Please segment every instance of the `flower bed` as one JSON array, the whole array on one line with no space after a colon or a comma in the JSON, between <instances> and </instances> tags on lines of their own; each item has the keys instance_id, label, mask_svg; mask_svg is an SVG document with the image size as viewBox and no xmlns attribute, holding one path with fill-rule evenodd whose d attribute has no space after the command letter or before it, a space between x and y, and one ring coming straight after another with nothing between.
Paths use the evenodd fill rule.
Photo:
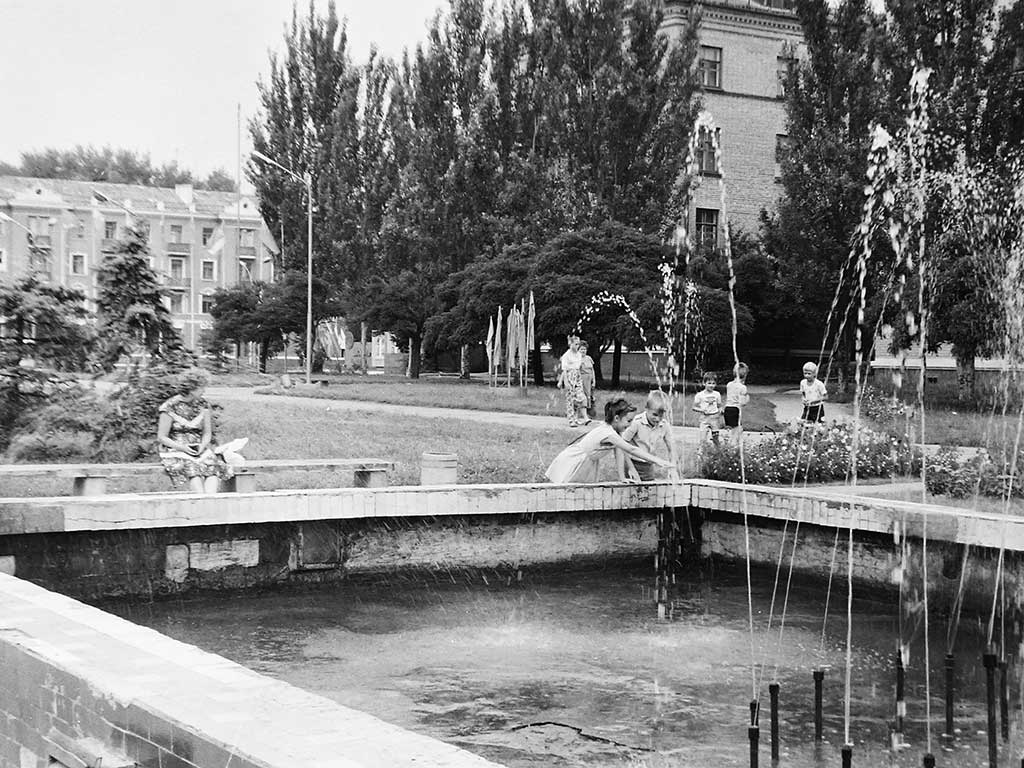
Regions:
<instances>
[{"instance_id":1,"label":"flower bed","mask_svg":"<svg viewBox=\"0 0 1024 768\"><path fill-rule=\"evenodd\" d=\"M983 449L972 455L966 455L956 448L943 447L934 456L929 458L925 475L925 485L929 493L945 495L956 498L964 498L976 495L1005 498L1008 488L1011 497L1024 498L1024 455L1018 456L1016 471L1010 472L1012 460L1010 456L995 458Z\"/></svg>"},{"instance_id":2,"label":"flower bed","mask_svg":"<svg viewBox=\"0 0 1024 768\"><path fill-rule=\"evenodd\" d=\"M847 479L849 475L854 426L839 422L809 427L796 434L781 434L744 447L743 461L746 482L758 484L785 484L795 482L824 482ZM862 426L858 433L858 479L918 475L920 471L920 452L911 448L908 440L895 438ZM741 481L740 453L737 446L727 445L707 446L700 460L700 473L703 478L735 482Z\"/></svg>"}]
</instances>

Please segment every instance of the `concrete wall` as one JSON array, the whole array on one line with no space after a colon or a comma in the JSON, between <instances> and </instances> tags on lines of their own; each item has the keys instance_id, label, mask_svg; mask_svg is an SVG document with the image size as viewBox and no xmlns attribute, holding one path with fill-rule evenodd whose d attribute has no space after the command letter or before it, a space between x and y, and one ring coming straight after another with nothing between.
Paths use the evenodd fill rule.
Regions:
<instances>
[{"instance_id":1,"label":"concrete wall","mask_svg":"<svg viewBox=\"0 0 1024 768\"><path fill-rule=\"evenodd\" d=\"M357 768L361 766L445 766L449 768L486 768L495 764L447 744L400 729L357 711L258 674L239 665L10 576L0 575L0 768L275 768Z\"/></svg>"}]
</instances>

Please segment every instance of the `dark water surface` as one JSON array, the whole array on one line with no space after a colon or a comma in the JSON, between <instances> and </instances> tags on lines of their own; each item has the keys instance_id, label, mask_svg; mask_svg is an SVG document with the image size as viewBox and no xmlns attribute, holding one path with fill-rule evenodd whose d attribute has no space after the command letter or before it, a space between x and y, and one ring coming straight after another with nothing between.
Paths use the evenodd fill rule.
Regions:
<instances>
[{"instance_id":1,"label":"dark water surface","mask_svg":"<svg viewBox=\"0 0 1024 768\"><path fill-rule=\"evenodd\" d=\"M486 585L480 577L456 573L458 584L399 580L386 585L326 585L311 591L188 599L151 604L109 604L106 609L269 675L409 729L433 736L514 768L549 766L749 766L747 731L752 686L746 588L743 573L688 574L680 585L674 621L658 622L650 598L651 575L644 569L554 574L518 586ZM843 740L843 685L846 626L846 583L835 582L823 653L819 652L825 587L814 582L793 585L780 648L777 628L764 633L774 573L755 572L755 662L764 665L761 765L770 765L767 685L776 675L781 687L781 766L840 766L839 747ZM909 748L897 756L890 754L887 722L892 719L897 616L895 601L861 599L854 605L851 716L855 766L920 766L925 742L923 644L920 632L914 642L907 684ZM943 725L942 672L946 623L937 619L931 630L933 749L939 766L987 766L981 638L976 617L965 615L958 642L958 740L952 751L940 748ZM825 664L825 743L816 749L813 739L813 668ZM1000 765L1020 765L1017 677L1011 687L1012 743L1000 745Z\"/></svg>"}]
</instances>

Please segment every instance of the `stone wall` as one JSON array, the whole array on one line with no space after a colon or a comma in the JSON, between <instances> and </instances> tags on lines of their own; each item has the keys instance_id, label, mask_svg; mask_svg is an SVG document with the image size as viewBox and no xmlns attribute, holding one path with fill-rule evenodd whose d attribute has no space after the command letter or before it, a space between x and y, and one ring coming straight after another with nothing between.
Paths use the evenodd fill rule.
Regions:
<instances>
[{"instance_id":1,"label":"stone wall","mask_svg":"<svg viewBox=\"0 0 1024 768\"><path fill-rule=\"evenodd\" d=\"M495 764L452 746L400 729L357 711L258 674L232 662L10 576L0 575L0 768L300 768L358 768L362 766L445 766L449 768L486 768Z\"/></svg>"}]
</instances>

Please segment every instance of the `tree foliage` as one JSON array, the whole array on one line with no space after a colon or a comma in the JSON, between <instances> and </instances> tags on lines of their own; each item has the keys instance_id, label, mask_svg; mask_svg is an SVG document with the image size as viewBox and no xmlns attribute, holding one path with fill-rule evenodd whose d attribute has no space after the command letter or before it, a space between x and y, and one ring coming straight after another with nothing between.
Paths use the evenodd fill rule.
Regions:
<instances>
[{"instance_id":1,"label":"tree foliage","mask_svg":"<svg viewBox=\"0 0 1024 768\"><path fill-rule=\"evenodd\" d=\"M127 226L113 252L104 255L97 271L97 297L96 301L99 343L98 358L101 365L109 371L124 357L141 351L158 357L170 358L181 353L184 349L181 337L171 320L171 314L164 302L165 292L156 273L149 264L148 233L145 226Z\"/></svg>"}]
</instances>

